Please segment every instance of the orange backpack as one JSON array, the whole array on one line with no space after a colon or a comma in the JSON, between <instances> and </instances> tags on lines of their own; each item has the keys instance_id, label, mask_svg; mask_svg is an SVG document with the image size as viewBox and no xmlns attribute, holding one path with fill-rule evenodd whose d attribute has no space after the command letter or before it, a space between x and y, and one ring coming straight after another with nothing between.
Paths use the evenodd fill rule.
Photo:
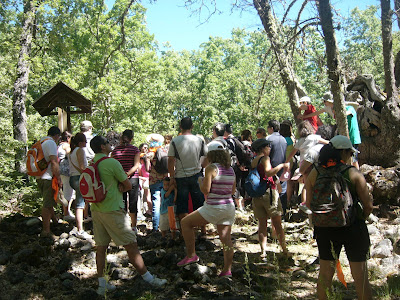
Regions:
<instances>
[{"instance_id":1,"label":"orange backpack","mask_svg":"<svg viewBox=\"0 0 400 300\"><path fill-rule=\"evenodd\" d=\"M45 172L47 169L49 163L45 159L42 147L42 143L51 138L45 138L47 139L36 141L38 142L34 143L27 153L27 157L26 166L27 174L31 176L42 176Z\"/></svg>"}]
</instances>

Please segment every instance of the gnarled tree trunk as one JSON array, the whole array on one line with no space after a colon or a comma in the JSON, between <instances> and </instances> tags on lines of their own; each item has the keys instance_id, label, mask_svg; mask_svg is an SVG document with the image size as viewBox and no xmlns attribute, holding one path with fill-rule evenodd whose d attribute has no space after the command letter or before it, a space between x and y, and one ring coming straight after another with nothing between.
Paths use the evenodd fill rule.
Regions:
<instances>
[{"instance_id":1,"label":"gnarled tree trunk","mask_svg":"<svg viewBox=\"0 0 400 300\"><path fill-rule=\"evenodd\" d=\"M293 66L289 62L288 56L285 50L277 29L278 24L272 13L269 0L253 0L253 4L257 11L273 49L279 65L281 78L285 86L289 99L291 109L294 116L298 116L299 112L297 101L299 97L305 96L307 93L297 78L295 74Z\"/></svg>"},{"instance_id":2,"label":"gnarled tree trunk","mask_svg":"<svg viewBox=\"0 0 400 300\"><path fill-rule=\"evenodd\" d=\"M342 70L340 57L333 25L331 8L329 0L319 0L317 3L326 48L328 72L328 77L330 81L332 96L333 94L335 115L339 133L342 135L349 136L344 97L344 76Z\"/></svg>"},{"instance_id":3,"label":"gnarled tree trunk","mask_svg":"<svg viewBox=\"0 0 400 300\"><path fill-rule=\"evenodd\" d=\"M33 25L36 9L36 1L26 0L28 1L24 1L24 13L25 17L23 23L23 28L20 40L20 50L17 68L17 77L14 84L13 103L13 135L15 140L19 141L22 145L16 149L15 167L17 172L26 173L24 162L26 154L27 132L27 120L25 103L28 86L30 67L29 58L30 58L33 29Z\"/></svg>"}]
</instances>

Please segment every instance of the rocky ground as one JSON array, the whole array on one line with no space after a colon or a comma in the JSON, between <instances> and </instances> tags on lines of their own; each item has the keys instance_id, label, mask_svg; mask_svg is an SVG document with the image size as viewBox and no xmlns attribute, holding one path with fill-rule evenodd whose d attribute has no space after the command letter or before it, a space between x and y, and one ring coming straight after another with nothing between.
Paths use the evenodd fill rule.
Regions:
<instances>
[{"instance_id":1,"label":"rocky ground","mask_svg":"<svg viewBox=\"0 0 400 300\"><path fill-rule=\"evenodd\" d=\"M149 233L145 221L139 226L138 243L145 262L151 272L162 278L168 279L168 285L163 289L155 290L141 279L128 261L126 253L122 248L111 245L108 250L107 265L111 282L117 286L117 290L105 296L110 299L293 299L316 299L315 293L318 271L318 253L306 216L295 209L291 211L290 221L284 223L289 251L294 255L289 259L282 256L276 241L270 239L267 262L260 260L256 223L250 211L238 212L236 223L233 227L233 236L235 252L232 278L217 278L223 263L222 248L215 229L212 225L207 227L208 235L195 241L200 263L178 268L175 264L184 257L184 242L161 237L159 233ZM54 241L48 238L40 238L41 222L39 218L7 213L0 217L0 299L102 299L96 293L97 286L94 242L77 239L70 234L73 224L66 223L52 224L52 230L57 237ZM400 290L399 269L400 264L399 229L400 219L395 211L391 220L377 217L368 225L371 236L370 278L376 299L400 299ZM355 291L346 257L343 253L340 258L348 285L347 289L335 279L333 299L355 299ZM91 233L90 222L85 227Z\"/></svg>"}]
</instances>

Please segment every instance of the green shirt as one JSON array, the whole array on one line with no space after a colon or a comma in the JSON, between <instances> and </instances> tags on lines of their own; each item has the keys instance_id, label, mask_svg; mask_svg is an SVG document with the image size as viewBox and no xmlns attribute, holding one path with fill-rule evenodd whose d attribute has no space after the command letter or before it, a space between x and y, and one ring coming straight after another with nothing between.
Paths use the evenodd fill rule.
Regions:
<instances>
[{"instance_id":1,"label":"green shirt","mask_svg":"<svg viewBox=\"0 0 400 300\"><path fill-rule=\"evenodd\" d=\"M352 106L346 106L346 111L351 113L347 115L348 128L349 132L349 136L352 144L355 145L361 144L361 139L357 118L357 114L355 110Z\"/></svg>"},{"instance_id":2,"label":"green shirt","mask_svg":"<svg viewBox=\"0 0 400 300\"><path fill-rule=\"evenodd\" d=\"M94 211L107 212L113 211L117 211L124 208L122 193L118 189L118 183L126 180L127 176L121 165L118 161L113 158L108 158L99 163L98 168L100 175L101 180L105 186L107 191L106 198L102 202L98 203L92 203L90 208ZM95 162L106 155L102 153L98 153L94 155L93 161Z\"/></svg>"}]
</instances>

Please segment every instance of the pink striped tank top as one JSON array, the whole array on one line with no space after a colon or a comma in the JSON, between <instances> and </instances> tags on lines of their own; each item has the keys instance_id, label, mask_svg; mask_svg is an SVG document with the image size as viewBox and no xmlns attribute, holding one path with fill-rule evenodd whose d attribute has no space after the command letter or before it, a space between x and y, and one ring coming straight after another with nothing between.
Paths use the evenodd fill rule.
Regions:
<instances>
[{"instance_id":1,"label":"pink striped tank top","mask_svg":"<svg viewBox=\"0 0 400 300\"><path fill-rule=\"evenodd\" d=\"M233 203L232 194L232 187L234 183L235 177L234 170L230 167L226 168L221 165L217 163L212 164L217 168L217 175L212 181L210 191L207 197L206 203L210 205L220 205Z\"/></svg>"}]
</instances>

